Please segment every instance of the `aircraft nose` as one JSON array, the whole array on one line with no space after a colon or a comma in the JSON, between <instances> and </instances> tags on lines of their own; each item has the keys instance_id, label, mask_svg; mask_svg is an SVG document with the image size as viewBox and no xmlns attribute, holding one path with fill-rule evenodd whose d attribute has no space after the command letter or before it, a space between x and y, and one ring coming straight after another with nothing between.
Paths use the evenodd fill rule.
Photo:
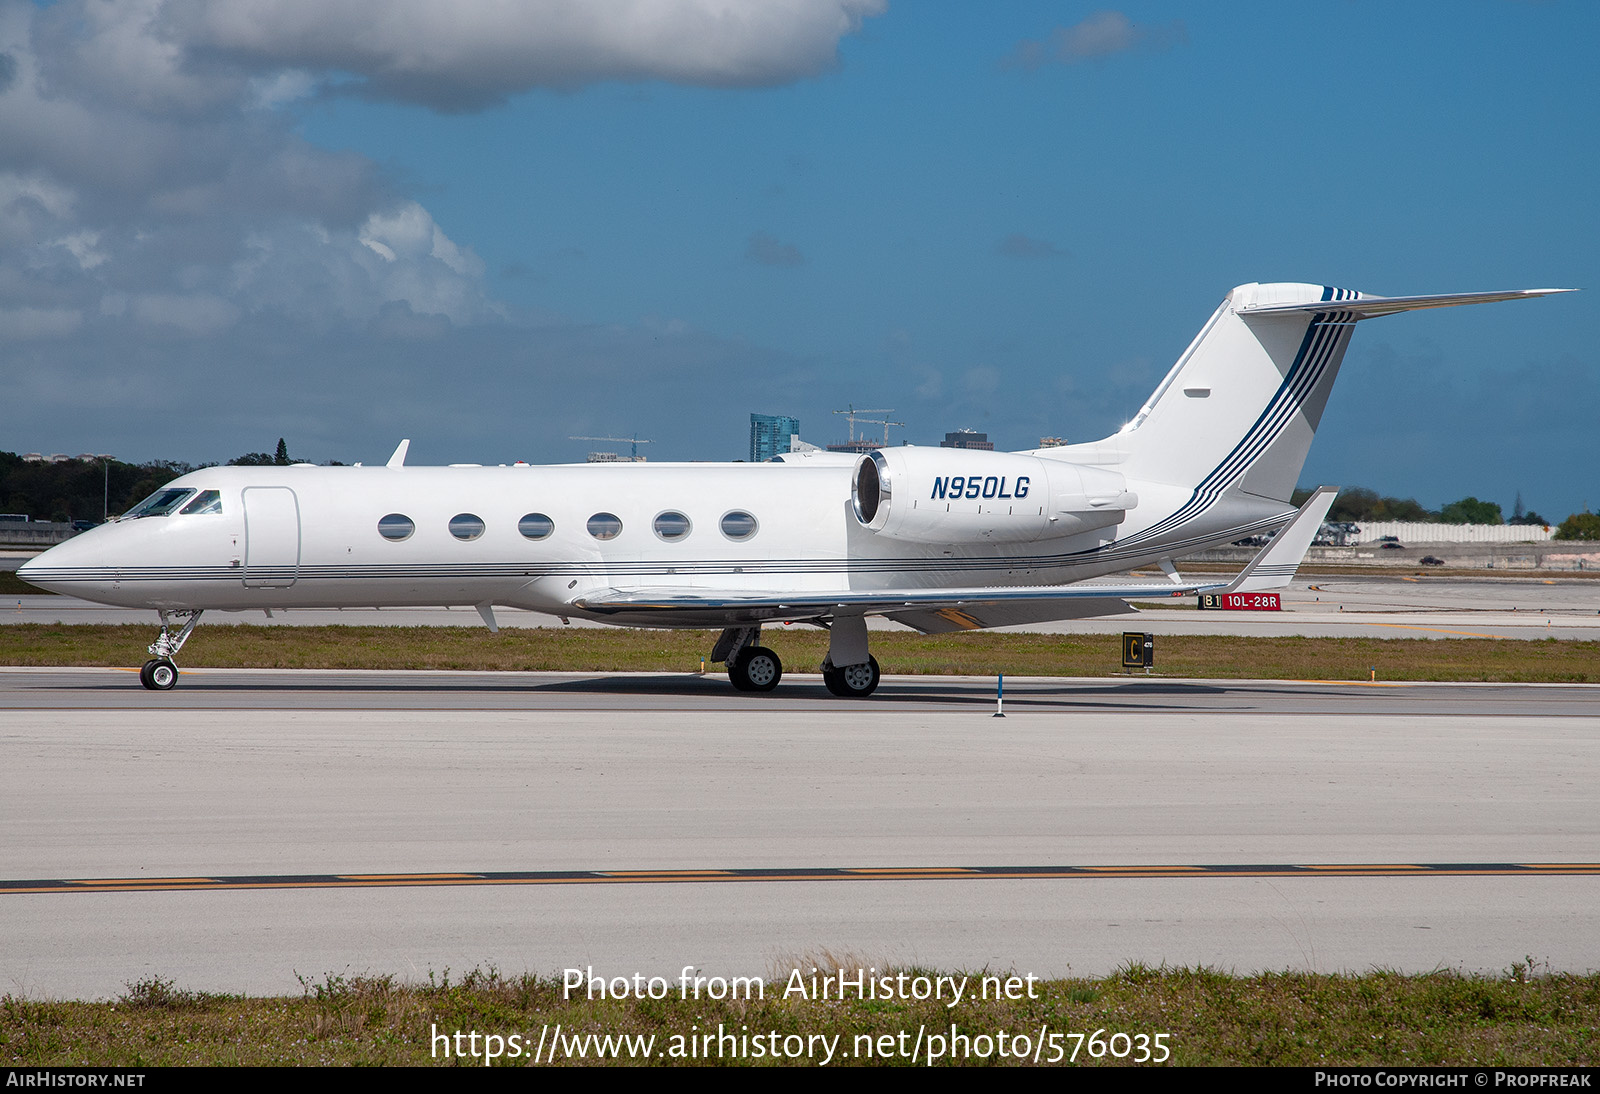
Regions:
<instances>
[{"instance_id":1,"label":"aircraft nose","mask_svg":"<svg viewBox=\"0 0 1600 1094\"><path fill-rule=\"evenodd\" d=\"M70 592L70 578L99 567L102 553L98 546L92 546L75 538L52 548L23 564L17 571L18 577L40 588L54 592Z\"/></svg>"}]
</instances>

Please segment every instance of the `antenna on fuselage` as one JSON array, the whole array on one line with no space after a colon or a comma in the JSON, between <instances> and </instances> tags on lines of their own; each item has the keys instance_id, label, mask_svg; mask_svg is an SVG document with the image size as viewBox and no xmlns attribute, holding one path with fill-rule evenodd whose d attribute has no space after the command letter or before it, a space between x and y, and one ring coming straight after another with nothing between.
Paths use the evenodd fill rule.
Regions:
<instances>
[{"instance_id":1,"label":"antenna on fuselage","mask_svg":"<svg viewBox=\"0 0 1600 1094\"><path fill-rule=\"evenodd\" d=\"M399 444L385 465L388 467L403 467L409 447L410 439L403 439Z\"/></svg>"}]
</instances>

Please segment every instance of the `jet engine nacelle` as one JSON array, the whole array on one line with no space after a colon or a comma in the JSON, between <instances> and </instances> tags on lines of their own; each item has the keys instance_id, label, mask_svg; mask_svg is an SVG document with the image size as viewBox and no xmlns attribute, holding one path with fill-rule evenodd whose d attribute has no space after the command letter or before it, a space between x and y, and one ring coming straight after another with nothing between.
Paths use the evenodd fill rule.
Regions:
<instances>
[{"instance_id":1,"label":"jet engine nacelle","mask_svg":"<svg viewBox=\"0 0 1600 1094\"><path fill-rule=\"evenodd\" d=\"M857 462L852 483L852 502L857 521L879 535L915 542L958 545L1060 538L1116 526L1137 503L1137 496L1128 492L1122 475L1105 469L1030 456L961 449L903 447L874 451Z\"/></svg>"}]
</instances>

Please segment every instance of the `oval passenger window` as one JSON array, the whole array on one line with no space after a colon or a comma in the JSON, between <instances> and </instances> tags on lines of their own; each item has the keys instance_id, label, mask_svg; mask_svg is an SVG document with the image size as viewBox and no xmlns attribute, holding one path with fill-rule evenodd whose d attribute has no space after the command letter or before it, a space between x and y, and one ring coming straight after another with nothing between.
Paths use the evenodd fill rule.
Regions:
<instances>
[{"instance_id":1,"label":"oval passenger window","mask_svg":"<svg viewBox=\"0 0 1600 1094\"><path fill-rule=\"evenodd\" d=\"M384 538L393 541L401 541L409 538L415 530L414 522L409 518L399 513L391 513L380 518L378 525L378 531Z\"/></svg>"},{"instance_id":2,"label":"oval passenger window","mask_svg":"<svg viewBox=\"0 0 1600 1094\"><path fill-rule=\"evenodd\" d=\"M666 541L675 541L686 537L692 529L692 524L685 514L675 511L665 511L656 517L653 524L656 535Z\"/></svg>"},{"instance_id":3,"label":"oval passenger window","mask_svg":"<svg viewBox=\"0 0 1600 1094\"><path fill-rule=\"evenodd\" d=\"M616 538L622 532L622 521L615 515L610 513L602 512L591 516L587 522L587 529L590 535L599 540L605 541Z\"/></svg>"},{"instance_id":4,"label":"oval passenger window","mask_svg":"<svg viewBox=\"0 0 1600 1094\"><path fill-rule=\"evenodd\" d=\"M550 536L554 529L554 521L548 516L541 513L531 513L522 517L518 523L518 530L521 535L531 540L541 540Z\"/></svg>"},{"instance_id":5,"label":"oval passenger window","mask_svg":"<svg viewBox=\"0 0 1600 1094\"><path fill-rule=\"evenodd\" d=\"M758 531L758 522L752 514L741 510L735 510L723 515L720 524L722 533L729 539L739 541L751 538Z\"/></svg>"},{"instance_id":6,"label":"oval passenger window","mask_svg":"<svg viewBox=\"0 0 1600 1094\"><path fill-rule=\"evenodd\" d=\"M482 535L485 529L484 521L474 514L464 513L452 517L448 526L451 535L460 540L465 541L474 540Z\"/></svg>"}]
</instances>

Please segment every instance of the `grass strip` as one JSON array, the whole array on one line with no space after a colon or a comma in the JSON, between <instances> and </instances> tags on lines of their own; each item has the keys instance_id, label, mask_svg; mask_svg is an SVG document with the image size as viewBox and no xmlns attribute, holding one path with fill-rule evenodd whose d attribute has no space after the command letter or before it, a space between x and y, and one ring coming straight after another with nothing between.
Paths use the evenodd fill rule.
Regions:
<instances>
[{"instance_id":1,"label":"grass strip","mask_svg":"<svg viewBox=\"0 0 1600 1094\"><path fill-rule=\"evenodd\" d=\"M561 1063L742 1064L822 1062L814 1040L799 1057L756 1055L755 1040L795 1049L798 1038L836 1037L833 1064L905 1064L921 1028L924 1066L929 1034L949 1035L952 1024L974 1040L941 1063L1021 1064L1019 1035L1043 1046L1039 1063L1077 1051L1078 1065L1134 1064L1140 1043L1170 1047L1168 1066L1232 1065L1591 1066L1600 1055L1600 975L1537 974L1531 959L1494 978L1455 973L1335 975L1288 972L1242 977L1205 969L1155 969L1133 964L1106 978L1034 981L1032 996L1010 1001L978 998L982 972L971 973L966 997L953 1008L938 1000L785 997L787 970L766 983L762 997L735 1000L683 999L675 978L660 999L565 1000L560 979L476 969L456 981L430 973L426 984L405 985L388 976L326 975L320 982L301 977L301 996L259 999L186 991L159 976L132 983L116 1002L85 1003L0 997L0 1057L10 1066L481 1065L486 1034L502 1037L503 1064L526 1065L543 1030L545 1063L559 1022L565 1049L586 1048L583 1059L557 1057ZM647 1049L614 1041L611 1060L592 1036L652 1038ZM880 967L869 976L952 974ZM463 1049L479 1047L478 1058L455 1055L457 1031ZM999 1032L1007 1033L1007 1056L1000 1056ZM719 1042L718 1028L743 1042ZM807 979L814 962L795 961Z\"/></svg>"},{"instance_id":2,"label":"grass strip","mask_svg":"<svg viewBox=\"0 0 1600 1094\"><path fill-rule=\"evenodd\" d=\"M0 597L18 596L55 595L23 581L14 570L0 570Z\"/></svg>"},{"instance_id":3,"label":"grass strip","mask_svg":"<svg viewBox=\"0 0 1600 1094\"><path fill-rule=\"evenodd\" d=\"M695 671L714 643L715 632L585 628L505 629L495 635L480 627L414 627L203 625L182 651L183 667L669 672ZM1161 675L1179 677L1367 680L1374 668L1380 681L1590 682L1600 680L1600 642L1561 640L1163 636L1157 638L1156 667ZM1121 672L1119 636L974 633L938 636L883 631L873 635L873 650L885 673L938 675L1111 676ZM136 625L14 624L0 627L0 664L16 666L136 666L144 662L156 628ZM776 651L790 672L815 672L826 652L827 634L807 627L765 629L761 640Z\"/></svg>"}]
</instances>

